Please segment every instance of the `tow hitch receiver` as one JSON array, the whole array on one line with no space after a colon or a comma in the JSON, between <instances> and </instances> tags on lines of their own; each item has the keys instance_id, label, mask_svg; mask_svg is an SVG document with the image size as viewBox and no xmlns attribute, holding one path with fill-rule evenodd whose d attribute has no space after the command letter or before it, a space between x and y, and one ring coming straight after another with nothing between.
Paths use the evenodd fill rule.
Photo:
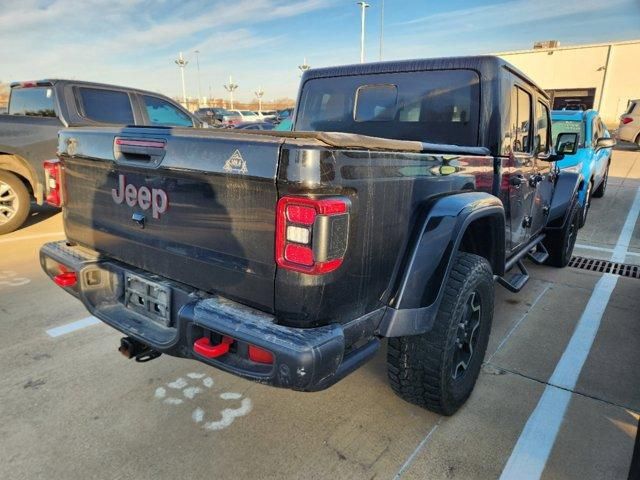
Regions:
<instances>
[{"instance_id":1,"label":"tow hitch receiver","mask_svg":"<svg viewBox=\"0 0 640 480\"><path fill-rule=\"evenodd\" d=\"M211 340L207 337L202 337L196 340L195 341L193 347L194 351L205 358L217 358L229 352L230 346L234 341L234 339L227 336L223 336L221 341L222 342L216 345L211 345Z\"/></svg>"},{"instance_id":2,"label":"tow hitch receiver","mask_svg":"<svg viewBox=\"0 0 640 480\"><path fill-rule=\"evenodd\" d=\"M149 361L159 357L161 353L130 337L121 338L119 350L118 351L123 354L127 359L135 358L136 361L141 363Z\"/></svg>"}]
</instances>

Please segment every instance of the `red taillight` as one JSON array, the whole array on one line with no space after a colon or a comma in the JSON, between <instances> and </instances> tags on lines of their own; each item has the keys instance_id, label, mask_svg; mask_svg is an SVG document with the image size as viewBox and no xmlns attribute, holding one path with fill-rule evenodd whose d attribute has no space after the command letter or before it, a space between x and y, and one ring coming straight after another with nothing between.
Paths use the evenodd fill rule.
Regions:
<instances>
[{"instance_id":1,"label":"red taillight","mask_svg":"<svg viewBox=\"0 0 640 480\"><path fill-rule=\"evenodd\" d=\"M338 268L342 263L346 250L348 236L349 216L349 201L344 198L328 198L316 200L311 198L287 196L280 199L277 206L276 233L276 261L279 267L309 274L322 274L330 272Z\"/></svg>"},{"instance_id":2,"label":"red taillight","mask_svg":"<svg viewBox=\"0 0 640 480\"><path fill-rule=\"evenodd\" d=\"M61 287L71 287L76 285L77 281L77 277L75 272L63 272L53 277L54 282Z\"/></svg>"},{"instance_id":3,"label":"red taillight","mask_svg":"<svg viewBox=\"0 0 640 480\"><path fill-rule=\"evenodd\" d=\"M626 125L627 124L631 123L633 120L633 118L629 117L623 117L621 120L622 124Z\"/></svg>"},{"instance_id":4,"label":"red taillight","mask_svg":"<svg viewBox=\"0 0 640 480\"><path fill-rule=\"evenodd\" d=\"M268 351L253 345L249 345L248 351L249 359L253 361L258 363L271 364L275 361L272 353Z\"/></svg>"},{"instance_id":5,"label":"red taillight","mask_svg":"<svg viewBox=\"0 0 640 480\"><path fill-rule=\"evenodd\" d=\"M62 203L61 184L61 171L60 162L57 160L49 160L44 162L43 166L45 171L45 201L49 204L56 207L60 207Z\"/></svg>"}]
</instances>

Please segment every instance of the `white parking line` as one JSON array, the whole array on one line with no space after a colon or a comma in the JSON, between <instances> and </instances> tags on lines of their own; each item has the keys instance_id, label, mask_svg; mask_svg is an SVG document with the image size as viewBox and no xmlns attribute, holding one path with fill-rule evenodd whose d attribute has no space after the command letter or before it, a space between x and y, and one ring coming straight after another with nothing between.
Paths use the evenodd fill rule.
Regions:
<instances>
[{"instance_id":1,"label":"white parking line","mask_svg":"<svg viewBox=\"0 0 640 480\"><path fill-rule=\"evenodd\" d=\"M536 407L530 416L513 450L501 475L500 480L539 479L543 472L561 426L571 398L571 392L574 388L596 336L603 316L619 277L606 272L598 281L568 344L549 381ZM613 252L612 261L624 262L635 226L640 214L640 189L639 187Z\"/></svg>"},{"instance_id":2,"label":"white parking line","mask_svg":"<svg viewBox=\"0 0 640 480\"><path fill-rule=\"evenodd\" d=\"M36 234L17 237L7 238L0 239L0 244L5 243L36 239L41 238L54 237L58 236L62 237L65 235L64 232L52 232L50 233Z\"/></svg>"},{"instance_id":3,"label":"white parking line","mask_svg":"<svg viewBox=\"0 0 640 480\"><path fill-rule=\"evenodd\" d=\"M611 260L614 262L624 262L627 254L628 250L638 217L640 214L640 186L636 193L634 201L630 209L613 253Z\"/></svg>"},{"instance_id":4,"label":"white parking line","mask_svg":"<svg viewBox=\"0 0 640 480\"><path fill-rule=\"evenodd\" d=\"M512 479L516 480L539 479L543 471L561 425L574 388L592 345L608 302L619 277L612 274L605 273L597 283L570 340L536 407L527 422L500 477L501 480Z\"/></svg>"},{"instance_id":5,"label":"white parking line","mask_svg":"<svg viewBox=\"0 0 640 480\"><path fill-rule=\"evenodd\" d=\"M89 326L101 323L96 317L91 316L86 318L73 322L57 327L47 330L46 333L51 337L57 337L78 330L85 328Z\"/></svg>"}]
</instances>

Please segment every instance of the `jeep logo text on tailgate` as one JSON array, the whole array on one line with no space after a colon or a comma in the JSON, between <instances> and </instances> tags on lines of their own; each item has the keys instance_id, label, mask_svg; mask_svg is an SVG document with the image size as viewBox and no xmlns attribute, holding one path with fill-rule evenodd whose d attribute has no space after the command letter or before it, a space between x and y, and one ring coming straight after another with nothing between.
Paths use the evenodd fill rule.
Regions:
<instances>
[{"instance_id":1,"label":"jeep logo text on tailgate","mask_svg":"<svg viewBox=\"0 0 640 480\"><path fill-rule=\"evenodd\" d=\"M137 204L142 210L152 209L152 214L153 218L158 219L162 213L166 212L168 205L168 196L164 190L155 188L151 189L145 186L137 188L132 184L126 184L126 180L124 175L120 174L118 180L118 187L111 190L111 194L113 199L116 204L122 204L124 200L131 208Z\"/></svg>"}]
</instances>

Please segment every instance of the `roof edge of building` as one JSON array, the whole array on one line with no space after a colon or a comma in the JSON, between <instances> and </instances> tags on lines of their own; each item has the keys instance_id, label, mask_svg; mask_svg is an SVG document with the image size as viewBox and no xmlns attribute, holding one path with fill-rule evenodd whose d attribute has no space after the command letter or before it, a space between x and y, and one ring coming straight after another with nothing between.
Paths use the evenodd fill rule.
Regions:
<instances>
[{"instance_id":1,"label":"roof edge of building","mask_svg":"<svg viewBox=\"0 0 640 480\"><path fill-rule=\"evenodd\" d=\"M613 46L632 44L636 43L640 44L640 38L637 39L621 41L581 44L562 46L549 48L529 49L505 51L491 54L497 56L541 52L545 52L565 50L569 50L591 48Z\"/></svg>"}]
</instances>

